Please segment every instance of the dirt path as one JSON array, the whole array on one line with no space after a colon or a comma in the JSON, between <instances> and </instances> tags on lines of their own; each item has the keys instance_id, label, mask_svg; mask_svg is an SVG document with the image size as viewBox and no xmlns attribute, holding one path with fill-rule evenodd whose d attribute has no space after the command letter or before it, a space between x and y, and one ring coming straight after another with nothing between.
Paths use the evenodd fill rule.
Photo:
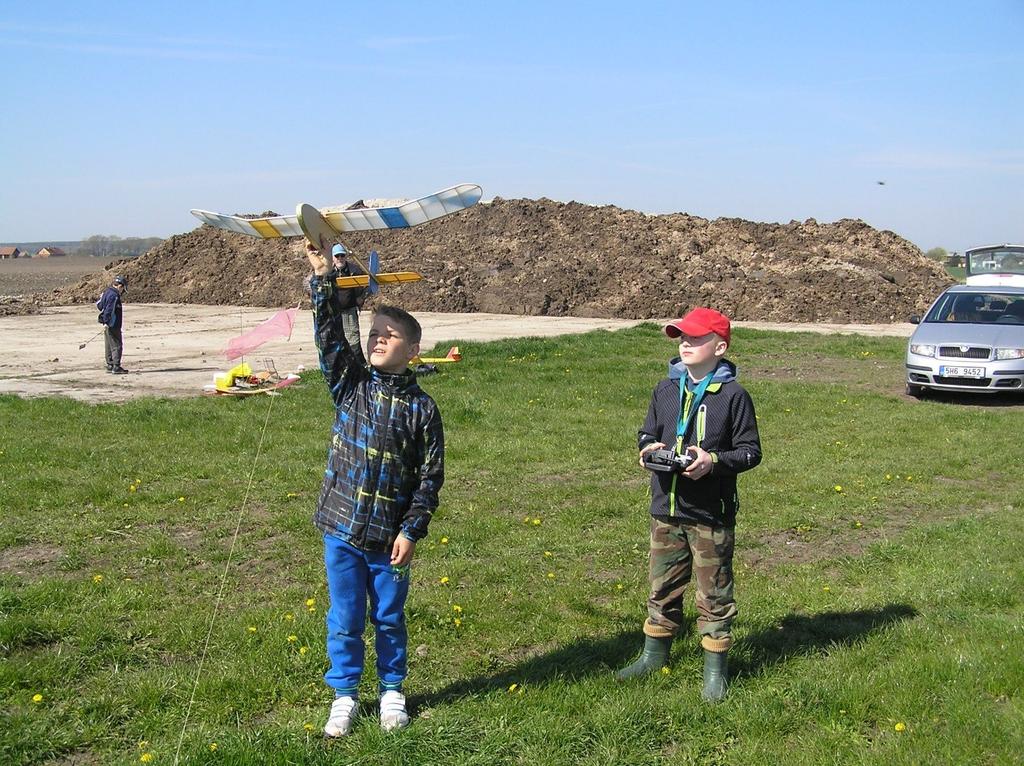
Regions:
<instances>
[{"instance_id":1,"label":"dirt path","mask_svg":"<svg viewBox=\"0 0 1024 766\"><path fill-rule=\"evenodd\" d=\"M77 347L100 331L92 306L52 307L37 315L0 317L0 392L26 396L66 396L91 403L121 401L144 396L188 397L200 394L204 385L212 382L214 374L230 367L219 353L230 338L270 317L275 310L266 308L163 304L130 304L125 307L125 346L123 364L132 374L112 377L103 370L103 336L92 339L82 351ZM416 312L424 328L423 347L428 349L442 341L483 341L526 336L550 336L602 329L618 329L638 324L640 320L624 320L565 317ZM317 365L309 311L300 312L291 340L271 340L253 355L252 362L271 357L280 373ZM783 330L910 336L912 325L845 325L736 322L736 326Z\"/></svg>"}]
</instances>

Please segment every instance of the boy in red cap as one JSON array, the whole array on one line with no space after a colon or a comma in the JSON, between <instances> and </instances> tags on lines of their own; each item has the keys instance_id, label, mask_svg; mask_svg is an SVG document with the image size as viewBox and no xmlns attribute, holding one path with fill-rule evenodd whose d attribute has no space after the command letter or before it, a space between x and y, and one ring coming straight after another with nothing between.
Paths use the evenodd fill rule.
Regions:
<instances>
[{"instance_id":1,"label":"boy in red cap","mask_svg":"<svg viewBox=\"0 0 1024 766\"><path fill-rule=\"evenodd\" d=\"M753 404L748 393L736 381L736 366L724 358L732 336L730 318L710 308L696 308L664 328L665 334L679 342L679 356L670 361L668 377L656 386L644 424L639 431L640 464L651 471L650 591L643 654L616 675L621 680L643 676L666 666L672 641L681 629L683 592L692 575L696 582L697 625L704 653L704 700L723 700L727 687L727 652L731 645L731 625L737 611L733 594L732 564L735 520L739 505L736 475L756 466L761 460L761 449ZM664 450L691 459L685 467L645 464L655 450Z\"/></svg>"}]
</instances>

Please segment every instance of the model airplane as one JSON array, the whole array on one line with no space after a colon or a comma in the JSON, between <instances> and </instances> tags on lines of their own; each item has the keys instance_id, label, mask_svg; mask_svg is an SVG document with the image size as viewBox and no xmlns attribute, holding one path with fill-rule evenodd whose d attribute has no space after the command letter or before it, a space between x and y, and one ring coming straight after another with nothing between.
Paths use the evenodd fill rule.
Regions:
<instances>
[{"instance_id":1,"label":"model airplane","mask_svg":"<svg viewBox=\"0 0 1024 766\"><path fill-rule=\"evenodd\" d=\"M406 202L398 206L342 210L327 207L317 211L335 234L357 231L408 228L466 209L476 204L482 196L481 186L472 184L460 184L424 197ZM312 206L299 204L295 216L275 216L250 219L196 209L189 211L200 220L215 227L255 237L268 239L272 238L310 236L301 222L301 211Z\"/></svg>"},{"instance_id":2,"label":"model airplane","mask_svg":"<svg viewBox=\"0 0 1024 766\"><path fill-rule=\"evenodd\" d=\"M481 200L482 192L480 185L460 184L424 197L390 207L374 207L351 210L331 208L318 209L305 203L298 204L295 216L274 216L250 219L196 209L189 211L198 219L212 226L250 236L266 239L304 236L322 250L326 250L345 233L355 231L408 228L469 208ZM423 276L415 272L392 272L378 273L350 254L367 276L340 277L336 282L341 287L368 287L371 293L376 292L377 285L419 281Z\"/></svg>"},{"instance_id":3,"label":"model airplane","mask_svg":"<svg viewBox=\"0 0 1024 766\"><path fill-rule=\"evenodd\" d=\"M410 364L414 365L425 364L431 364L452 363L461 361L462 357L458 346L452 346L445 357L423 357L417 356L412 359Z\"/></svg>"}]
</instances>

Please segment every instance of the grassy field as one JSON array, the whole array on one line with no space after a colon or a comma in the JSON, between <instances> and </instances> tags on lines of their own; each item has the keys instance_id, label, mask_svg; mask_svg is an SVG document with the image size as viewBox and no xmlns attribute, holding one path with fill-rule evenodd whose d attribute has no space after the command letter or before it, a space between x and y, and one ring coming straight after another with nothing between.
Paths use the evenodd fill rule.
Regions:
<instances>
[{"instance_id":1,"label":"grassy field","mask_svg":"<svg viewBox=\"0 0 1024 766\"><path fill-rule=\"evenodd\" d=\"M740 480L737 579L739 608L729 698L714 708L700 701L701 661L688 592L689 634L674 645L670 672L624 686L611 677L639 649L646 594L646 480L635 462L635 433L673 346L649 325L622 332L462 346L466 361L423 381L446 417L448 479L429 536L417 549L409 608L411 728L385 736L376 723L374 673L364 676L363 719L345 741L326 742L319 736L331 698L323 684L325 591L320 540L309 522L321 478L332 411L317 373L275 399L142 401L113 406L0 398L0 764L192 763L196 764L1017 764L1024 749L1024 599L1021 399L912 401L901 394L903 340L737 331L733 357L757 406L766 460ZM202 672L196 672L211 621L212 631Z\"/></svg>"}]
</instances>

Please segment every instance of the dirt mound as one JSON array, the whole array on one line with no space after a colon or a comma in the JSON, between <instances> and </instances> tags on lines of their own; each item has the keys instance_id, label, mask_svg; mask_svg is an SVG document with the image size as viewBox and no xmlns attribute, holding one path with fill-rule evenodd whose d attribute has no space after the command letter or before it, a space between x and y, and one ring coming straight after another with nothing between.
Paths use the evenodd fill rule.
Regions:
<instances>
[{"instance_id":1,"label":"dirt mound","mask_svg":"<svg viewBox=\"0 0 1024 766\"><path fill-rule=\"evenodd\" d=\"M812 219L784 224L757 223L738 219L709 220L681 213L656 216L610 206L595 207L573 202L498 199L418 228L346 234L345 244L357 254L377 249L387 270L412 269L425 275L423 282L386 289L385 298L413 311L480 312L635 319L671 316L692 305L712 305L740 321L889 322L923 310L951 280L939 264L925 258L917 246L891 232L877 230L856 219L820 224ZM93 302L115 272L129 277L129 301L272 306L294 305L304 300L301 281L309 269L300 240L260 240L206 226L170 238L136 260L108 266L104 273L34 299L41 304Z\"/></svg>"}]
</instances>

